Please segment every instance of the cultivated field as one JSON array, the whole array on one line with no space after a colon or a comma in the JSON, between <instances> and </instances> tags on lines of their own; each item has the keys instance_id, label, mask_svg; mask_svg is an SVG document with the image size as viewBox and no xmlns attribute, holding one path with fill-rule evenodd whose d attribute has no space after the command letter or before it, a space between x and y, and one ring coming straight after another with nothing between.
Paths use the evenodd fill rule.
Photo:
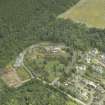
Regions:
<instances>
[{"instance_id":1,"label":"cultivated field","mask_svg":"<svg viewBox=\"0 0 105 105\"><path fill-rule=\"evenodd\" d=\"M104 28L105 28L105 0L80 0L76 5L62 14L58 16L59 18L70 19L74 21L79 22L85 24L89 27Z\"/></svg>"},{"instance_id":2,"label":"cultivated field","mask_svg":"<svg viewBox=\"0 0 105 105\"><path fill-rule=\"evenodd\" d=\"M14 87L21 84L22 81L20 79L16 72L12 69L10 70L6 70L6 71L2 76L2 78L6 84L10 87Z\"/></svg>"},{"instance_id":3,"label":"cultivated field","mask_svg":"<svg viewBox=\"0 0 105 105\"><path fill-rule=\"evenodd\" d=\"M2 73L1 78L7 85L7 86L11 87L15 87L15 88L20 86L24 83L30 80L31 78L28 72L22 67L21 67L17 69L12 67L13 65L12 64L8 66L11 66L4 69L6 70Z\"/></svg>"}]
</instances>

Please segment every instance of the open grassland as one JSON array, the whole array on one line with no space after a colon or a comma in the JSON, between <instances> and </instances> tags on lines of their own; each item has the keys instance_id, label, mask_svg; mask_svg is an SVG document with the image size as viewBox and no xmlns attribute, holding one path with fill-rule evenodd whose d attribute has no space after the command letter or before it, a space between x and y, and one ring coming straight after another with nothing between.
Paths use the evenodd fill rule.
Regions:
<instances>
[{"instance_id":1,"label":"open grassland","mask_svg":"<svg viewBox=\"0 0 105 105\"><path fill-rule=\"evenodd\" d=\"M17 71L16 69L16 72L22 81L26 80L31 78L31 77L27 71L26 71L24 67L20 67Z\"/></svg>"},{"instance_id":2,"label":"open grassland","mask_svg":"<svg viewBox=\"0 0 105 105\"><path fill-rule=\"evenodd\" d=\"M67 105L80 105L75 102L70 100L70 101L67 102Z\"/></svg>"},{"instance_id":3,"label":"open grassland","mask_svg":"<svg viewBox=\"0 0 105 105\"><path fill-rule=\"evenodd\" d=\"M104 28L105 28L105 0L80 0L80 2L79 2L73 7L65 12L58 17L60 17L66 19L71 19L77 22L79 22L85 24L89 27Z\"/></svg>"}]
</instances>

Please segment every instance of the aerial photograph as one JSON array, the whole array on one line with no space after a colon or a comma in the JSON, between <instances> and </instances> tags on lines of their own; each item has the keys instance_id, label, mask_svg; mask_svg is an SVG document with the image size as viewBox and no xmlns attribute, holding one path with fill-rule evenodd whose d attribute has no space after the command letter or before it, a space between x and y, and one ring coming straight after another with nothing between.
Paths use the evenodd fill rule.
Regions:
<instances>
[{"instance_id":1,"label":"aerial photograph","mask_svg":"<svg viewBox=\"0 0 105 105\"><path fill-rule=\"evenodd\" d=\"M105 0L0 0L0 105L105 105Z\"/></svg>"}]
</instances>

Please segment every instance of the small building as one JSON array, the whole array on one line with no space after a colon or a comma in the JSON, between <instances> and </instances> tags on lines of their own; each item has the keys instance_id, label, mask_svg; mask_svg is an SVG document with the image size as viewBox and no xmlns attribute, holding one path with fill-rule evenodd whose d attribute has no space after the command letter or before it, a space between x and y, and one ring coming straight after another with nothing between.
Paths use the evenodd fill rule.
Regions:
<instances>
[{"instance_id":1,"label":"small building","mask_svg":"<svg viewBox=\"0 0 105 105\"><path fill-rule=\"evenodd\" d=\"M105 91L103 87L98 84L96 90L102 93L102 94L105 93Z\"/></svg>"},{"instance_id":2,"label":"small building","mask_svg":"<svg viewBox=\"0 0 105 105\"><path fill-rule=\"evenodd\" d=\"M97 88L97 86L94 82L90 81L89 80L87 85L90 87Z\"/></svg>"},{"instance_id":3,"label":"small building","mask_svg":"<svg viewBox=\"0 0 105 105\"><path fill-rule=\"evenodd\" d=\"M82 65L80 66L76 66L76 70L78 70L85 71L86 69L86 65Z\"/></svg>"},{"instance_id":4,"label":"small building","mask_svg":"<svg viewBox=\"0 0 105 105\"><path fill-rule=\"evenodd\" d=\"M87 54L85 58L85 60L88 64L91 63L91 57Z\"/></svg>"},{"instance_id":5,"label":"small building","mask_svg":"<svg viewBox=\"0 0 105 105\"><path fill-rule=\"evenodd\" d=\"M88 100L89 96L88 98L88 94L87 90L83 90L81 94L81 96L85 101Z\"/></svg>"},{"instance_id":6,"label":"small building","mask_svg":"<svg viewBox=\"0 0 105 105\"><path fill-rule=\"evenodd\" d=\"M103 72L103 67L94 65L92 67L95 72L102 74Z\"/></svg>"},{"instance_id":7,"label":"small building","mask_svg":"<svg viewBox=\"0 0 105 105\"><path fill-rule=\"evenodd\" d=\"M92 81L85 79L81 81L82 83L87 85L89 87L93 88L97 88L97 85Z\"/></svg>"},{"instance_id":8,"label":"small building","mask_svg":"<svg viewBox=\"0 0 105 105\"><path fill-rule=\"evenodd\" d=\"M99 53L98 49L96 48L95 47L92 51L92 53L96 55L97 54Z\"/></svg>"}]
</instances>

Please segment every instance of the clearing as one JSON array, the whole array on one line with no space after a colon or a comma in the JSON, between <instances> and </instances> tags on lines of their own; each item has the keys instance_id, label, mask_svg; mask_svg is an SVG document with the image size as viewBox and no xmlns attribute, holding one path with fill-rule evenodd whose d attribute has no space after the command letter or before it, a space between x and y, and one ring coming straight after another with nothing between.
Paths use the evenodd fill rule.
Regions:
<instances>
[{"instance_id":1,"label":"clearing","mask_svg":"<svg viewBox=\"0 0 105 105\"><path fill-rule=\"evenodd\" d=\"M8 65L10 66L4 69L6 70L2 73L1 77L3 81L7 84L7 86L11 87L15 87L16 88L20 86L24 83L30 80L31 78L31 77L27 71L26 71L24 67L16 68L14 68L12 64L10 65Z\"/></svg>"},{"instance_id":2,"label":"clearing","mask_svg":"<svg viewBox=\"0 0 105 105\"><path fill-rule=\"evenodd\" d=\"M8 70L7 70L3 73L2 78L9 87L14 87L21 84L22 81L20 79L16 72L12 69Z\"/></svg>"},{"instance_id":3,"label":"clearing","mask_svg":"<svg viewBox=\"0 0 105 105\"><path fill-rule=\"evenodd\" d=\"M88 27L92 27L104 29L105 27L105 0L80 0L76 5L62 14L57 17L59 18L70 19L78 23L82 23L87 25Z\"/></svg>"}]
</instances>

